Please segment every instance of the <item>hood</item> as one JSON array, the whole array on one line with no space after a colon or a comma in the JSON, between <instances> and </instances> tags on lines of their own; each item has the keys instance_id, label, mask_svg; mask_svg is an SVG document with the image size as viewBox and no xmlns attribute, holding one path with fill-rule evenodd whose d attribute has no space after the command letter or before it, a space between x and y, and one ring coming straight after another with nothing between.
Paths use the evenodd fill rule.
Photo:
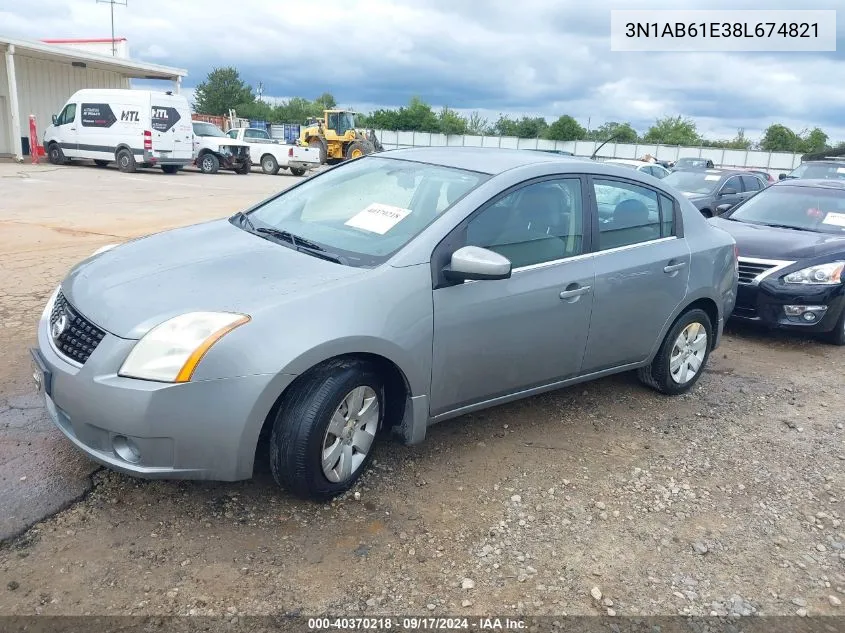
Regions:
<instances>
[{"instance_id":1,"label":"hood","mask_svg":"<svg viewBox=\"0 0 845 633\"><path fill-rule=\"evenodd\" d=\"M767 259L778 259L795 261L830 255L845 254L845 236L764 226L718 218L708 219L714 225L724 230L733 236L737 244L740 256Z\"/></svg>"},{"instance_id":2,"label":"hood","mask_svg":"<svg viewBox=\"0 0 845 633\"><path fill-rule=\"evenodd\" d=\"M366 274L367 270L341 265L302 253L243 231L223 219L164 232L128 242L79 263L62 282L62 290L69 302L90 320L107 331L124 338L138 338L161 321L189 311L230 311L251 314L290 298L293 293L300 295L322 290L325 285Z\"/></svg>"}]
</instances>

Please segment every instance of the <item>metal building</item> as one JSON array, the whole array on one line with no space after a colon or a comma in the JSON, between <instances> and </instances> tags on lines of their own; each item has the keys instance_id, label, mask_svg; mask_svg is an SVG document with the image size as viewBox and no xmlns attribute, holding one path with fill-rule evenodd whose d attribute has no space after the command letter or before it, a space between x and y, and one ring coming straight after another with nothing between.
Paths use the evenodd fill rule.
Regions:
<instances>
[{"instance_id":1,"label":"metal building","mask_svg":"<svg viewBox=\"0 0 845 633\"><path fill-rule=\"evenodd\" d=\"M35 114L39 141L43 138L43 132L68 99L76 90L86 88L130 88L130 79L152 79L172 82L164 89L179 93L182 78L188 74L186 70L96 53L82 48L72 48L36 41L18 40L0 36L0 53L6 53L0 63L0 157L13 157L21 161L29 141L29 116Z\"/></svg>"}]
</instances>

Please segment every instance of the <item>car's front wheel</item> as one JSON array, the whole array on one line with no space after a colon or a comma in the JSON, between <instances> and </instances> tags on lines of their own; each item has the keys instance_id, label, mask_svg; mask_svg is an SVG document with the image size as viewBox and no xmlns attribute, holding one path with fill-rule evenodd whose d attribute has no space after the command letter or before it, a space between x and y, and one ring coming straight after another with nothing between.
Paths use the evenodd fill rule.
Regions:
<instances>
[{"instance_id":1,"label":"car's front wheel","mask_svg":"<svg viewBox=\"0 0 845 633\"><path fill-rule=\"evenodd\" d=\"M826 333L825 338L830 343L839 346L845 346L845 310L844 308L839 318L835 327L831 331Z\"/></svg>"},{"instance_id":2,"label":"car's front wheel","mask_svg":"<svg viewBox=\"0 0 845 633\"><path fill-rule=\"evenodd\" d=\"M707 313L700 309L692 309L681 315L670 329L653 360L649 365L640 369L638 373L640 380L645 384L664 394L673 395L684 393L693 387L703 372L708 359L712 344L713 328Z\"/></svg>"},{"instance_id":3,"label":"car's front wheel","mask_svg":"<svg viewBox=\"0 0 845 633\"><path fill-rule=\"evenodd\" d=\"M370 363L357 360L340 360L330 362L300 379L285 395L276 415L270 440L270 462L273 475L278 484L299 497L316 500L327 500L349 489L364 471L372 458L372 450L377 433L383 422L385 407L385 390L382 378Z\"/></svg>"}]
</instances>

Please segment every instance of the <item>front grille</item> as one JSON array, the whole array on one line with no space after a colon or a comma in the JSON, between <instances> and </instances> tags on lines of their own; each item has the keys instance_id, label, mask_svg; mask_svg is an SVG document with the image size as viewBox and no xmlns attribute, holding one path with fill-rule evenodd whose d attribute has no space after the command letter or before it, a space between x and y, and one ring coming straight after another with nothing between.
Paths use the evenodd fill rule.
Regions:
<instances>
[{"instance_id":1,"label":"front grille","mask_svg":"<svg viewBox=\"0 0 845 633\"><path fill-rule=\"evenodd\" d=\"M759 275L775 267L777 264L753 262L741 259L739 261L739 284L750 284Z\"/></svg>"},{"instance_id":2,"label":"front grille","mask_svg":"<svg viewBox=\"0 0 845 633\"><path fill-rule=\"evenodd\" d=\"M50 317L50 335L57 349L67 357L81 364L85 363L104 337L105 332L90 322L72 307L60 291L56 298Z\"/></svg>"}]
</instances>

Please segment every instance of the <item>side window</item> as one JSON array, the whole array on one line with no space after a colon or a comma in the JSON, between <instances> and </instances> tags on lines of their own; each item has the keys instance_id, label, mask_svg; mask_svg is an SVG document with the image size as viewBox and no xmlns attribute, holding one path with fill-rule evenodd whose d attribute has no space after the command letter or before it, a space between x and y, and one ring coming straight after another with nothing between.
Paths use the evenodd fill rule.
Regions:
<instances>
[{"instance_id":1,"label":"side window","mask_svg":"<svg viewBox=\"0 0 845 633\"><path fill-rule=\"evenodd\" d=\"M238 134L238 133L237 129L231 129L227 134L227 136L233 139L236 139Z\"/></svg>"},{"instance_id":2,"label":"side window","mask_svg":"<svg viewBox=\"0 0 845 633\"><path fill-rule=\"evenodd\" d=\"M750 175L741 177L745 191L753 192L762 189L762 183L758 178Z\"/></svg>"},{"instance_id":3,"label":"side window","mask_svg":"<svg viewBox=\"0 0 845 633\"><path fill-rule=\"evenodd\" d=\"M599 239L598 250L605 250L644 242L661 238L661 216L657 192L641 186L620 181L594 179L593 184L599 215Z\"/></svg>"},{"instance_id":4,"label":"side window","mask_svg":"<svg viewBox=\"0 0 845 633\"><path fill-rule=\"evenodd\" d=\"M57 120L57 125L63 125L71 123L75 120L76 108L76 104L72 103L66 105L62 112L59 116Z\"/></svg>"},{"instance_id":5,"label":"side window","mask_svg":"<svg viewBox=\"0 0 845 633\"><path fill-rule=\"evenodd\" d=\"M659 197L659 202L661 226L661 237L670 237L675 235L674 210L674 201L667 196L660 194Z\"/></svg>"},{"instance_id":6,"label":"side window","mask_svg":"<svg viewBox=\"0 0 845 633\"><path fill-rule=\"evenodd\" d=\"M267 133L263 131L255 129L247 129L244 133L244 138L259 139L268 139L269 137Z\"/></svg>"},{"instance_id":7,"label":"side window","mask_svg":"<svg viewBox=\"0 0 845 633\"><path fill-rule=\"evenodd\" d=\"M739 176L735 176L728 179L722 187L721 191L732 189L738 193L743 191L742 185Z\"/></svg>"},{"instance_id":8,"label":"side window","mask_svg":"<svg viewBox=\"0 0 845 633\"><path fill-rule=\"evenodd\" d=\"M580 178L564 178L533 183L514 191L482 211L467 224L467 244L490 249L508 258L516 268L572 257L583 253L583 208Z\"/></svg>"}]
</instances>

